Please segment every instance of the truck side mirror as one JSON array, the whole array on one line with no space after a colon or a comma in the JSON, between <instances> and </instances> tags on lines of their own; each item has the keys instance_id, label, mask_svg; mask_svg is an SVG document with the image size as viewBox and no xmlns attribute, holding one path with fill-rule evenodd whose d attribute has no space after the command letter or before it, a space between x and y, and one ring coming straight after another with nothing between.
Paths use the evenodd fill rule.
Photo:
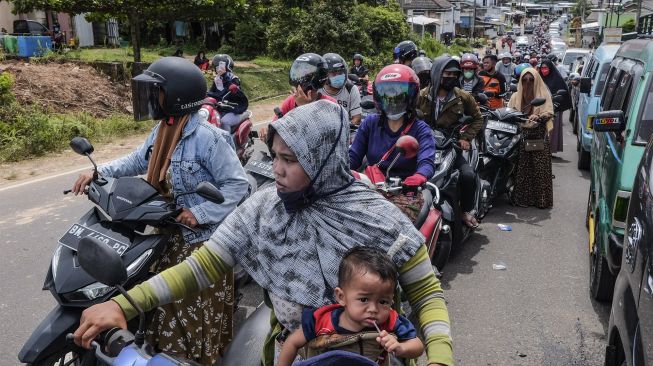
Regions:
<instances>
[{"instance_id":1,"label":"truck side mirror","mask_svg":"<svg viewBox=\"0 0 653 366\"><path fill-rule=\"evenodd\" d=\"M623 111L619 110L612 110L608 111L599 112L593 120L592 127L595 132L620 132L624 130L626 122Z\"/></svg>"}]
</instances>

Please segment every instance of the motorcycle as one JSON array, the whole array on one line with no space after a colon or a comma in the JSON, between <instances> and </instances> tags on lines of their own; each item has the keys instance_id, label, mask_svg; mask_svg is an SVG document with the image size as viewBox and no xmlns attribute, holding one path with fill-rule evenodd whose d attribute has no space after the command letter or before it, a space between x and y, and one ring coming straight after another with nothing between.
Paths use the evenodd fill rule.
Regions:
<instances>
[{"instance_id":1,"label":"motorcycle","mask_svg":"<svg viewBox=\"0 0 653 366\"><path fill-rule=\"evenodd\" d=\"M384 175L377 167L378 165L366 168L364 174L353 170L352 173L356 179L367 184L372 189L376 190L386 197L390 196L410 194L421 194L424 202L414 222L414 226L423 234L426 239L427 250L432 264L440 271L444 268L449 256L450 247L437 245L439 236L442 226L442 214L433 204L440 201L440 193L438 187L428 181L423 187L415 190L404 186L400 177L390 177L390 171L400 156L411 159L416 156L419 149L419 143L414 137L406 135L399 138L394 147L399 153L389 165Z\"/></svg>"},{"instance_id":2,"label":"motorcycle","mask_svg":"<svg viewBox=\"0 0 653 366\"><path fill-rule=\"evenodd\" d=\"M245 165L252 155L254 142L252 138L256 137L256 132L252 131L253 125L251 121L252 114L249 110L239 115L240 120L238 124L232 126L229 132L231 135L236 148L237 155L242 165ZM219 101L212 97L206 97L202 106L198 112L203 119L221 129L219 110L227 110L235 108L237 104L229 102L225 100Z\"/></svg>"},{"instance_id":3,"label":"motorcycle","mask_svg":"<svg viewBox=\"0 0 653 366\"><path fill-rule=\"evenodd\" d=\"M129 330L114 328L105 332L97 339L91 342L91 350L87 351L98 360L99 364L121 366L125 365L142 366L199 366L199 364L183 358L163 353L155 353L152 347L145 342L145 332L147 328L146 315L124 288L129 284L129 270L120 254L104 242L91 236L80 238L78 243L77 256L81 272L103 286L114 289L125 297L139 313L137 330L133 333ZM65 340L68 346L73 347L73 333L66 333Z\"/></svg>"},{"instance_id":4,"label":"motorcycle","mask_svg":"<svg viewBox=\"0 0 653 366\"><path fill-rule=\"evenodd\" d=\"M66 342L66 334L77 328L82 311L90 306L106 301L117 294L116 288L97 281L78 265L79 257L78 248L83 238L93 238L115 252L126 268L125 286L131 287L148 279L153 275L149 269L160 257L168 244L170 234L156 232L150 229L181 227L193 230L175 219L183 209L175 203L170 203L152 186L143 179L135 177L112 178L99 176L96 165L91 156L94 148L86 138L76 137L69 144L77 154L88 156L95 169L94 177L86 191L88 198L95 206L86 213L63 234L53 255L43 288L50 291L58 304L35 329L20 351L18 357L21 362L32 365L71 364L67 361L70 357L85 365L93 362L93 355ZM177 196L195 193L209 201L220 204L225 200L216 187L207 182L202 182L193 190ZM132 330L135 324L129 323ZM71 193L68 189L64 194Z\"/></svg>"},{"instance_id":5,"label":"motorcycle","mask_svg":"<svg viewBox=\"0 0 653 366\"><path fill-rule=\"evenodd\" d=\"M517 160L520 144L522 140L520 124L527 121L528 116L521 112L512 108L501 108L494 110L483 109L484 114L489 117L483 133L485 149L482 154L482 164L479 173L481 179L490 183L488 195L488 210L492 207L491 203L497 197L505 193L511 194L514 187L512 176ZM531 106L542 106L545 102L544 98L536 98L531 102Z\"/></svg>"},{"instance_id":6,"label":"motorcycle","mask_svg":"<svg viewBox=\"0 0 653 366\"><path fill-rule=\"evenodd\" d=\"M471 235L475 229L469 227L463 223L462 218L463 213L460 204L460 198L462 194L474 194L474 205L471 212L477 220L481 221L487 212L489 183L476 176L476 192L459 192L458 183L460 172L453 167L457 157L462 154L475 172L479 172L480 154L475 138L472 142L470 150L463 150L458 143L459 137L468 127L472 119L470 116L465 116L460 120L458 125L448 129L437 128L432 131L436 144L436 154L435 158L436 172L429 182L438 187L441 198L435 205L442 213L443 220L442 233L439 238L438 247L450 247L452 251L460 247Z\"/></svg>"}]
</instances>

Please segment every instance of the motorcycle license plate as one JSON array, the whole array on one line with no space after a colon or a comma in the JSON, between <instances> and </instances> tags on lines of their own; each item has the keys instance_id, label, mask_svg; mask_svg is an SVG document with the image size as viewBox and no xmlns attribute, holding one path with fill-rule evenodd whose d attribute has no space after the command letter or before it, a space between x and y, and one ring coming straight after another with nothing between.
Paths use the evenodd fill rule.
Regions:
<instances>
[{"instance_id":1,"label":"motorcycle license plate","mask_svg":"<svg viewBox=\"0 0 653 366\"><path fill-rule=\"evenodd\" d=\"M275 179L273 171L272 161L262 161L250 159L244 167L246 171L258 174L273 180Z\"/></svg>"},{"instance_id":2,"label":"motorcycle license plate","mask_svg":"<svg viewBox=\"0 0 653 366\"><path fill-rule=\"evenodd\" d=\"M495 121L488 121L487 126L488 127L485 127L490 129L509 133L516 134L518 129L516 125L503 122Z\"/></svg>"},{"instance_id":3,"label":"motorcycle license plate","mask_svg":"<svg viewBox=\"0 0 653 366\"><path fill-rule=\"evenodd\" d=\"M86 227L80 224L73 224L67 232L59 239L59 243L73 250L77 251L79 241L83 238L89 236L98 240L104 243L116 251L118 254L123 255L129 247L129 244L124 243L92 229Z\"/></svg>"}]
</instances>

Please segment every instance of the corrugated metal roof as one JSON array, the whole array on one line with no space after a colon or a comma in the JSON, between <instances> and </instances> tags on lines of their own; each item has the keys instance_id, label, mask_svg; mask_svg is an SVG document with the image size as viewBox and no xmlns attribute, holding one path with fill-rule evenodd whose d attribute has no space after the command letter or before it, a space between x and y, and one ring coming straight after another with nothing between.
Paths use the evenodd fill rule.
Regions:
<instances>
[{"instance_id":1,"label":"corrugated metal roof","mask_svg":"<svg viewBox=\"0 0 653 366\"><path fill-rule=\"evenodd\" d=\"M450 9L452 5L448 0L401 0L400 3L402 9L422 10L435 10Z\"/></svg>"}]
</instances>

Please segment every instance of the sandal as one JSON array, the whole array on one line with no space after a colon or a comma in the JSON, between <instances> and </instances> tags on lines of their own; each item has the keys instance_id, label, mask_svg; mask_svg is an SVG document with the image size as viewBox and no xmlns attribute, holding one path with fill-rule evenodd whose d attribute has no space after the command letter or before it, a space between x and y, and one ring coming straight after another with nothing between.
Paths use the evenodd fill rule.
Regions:
<instances>
[{"instance_id":1,"label":"sandal","mask_svg":"<svg viewBox=\"0 0 653 366\"><path fill-rule=\"evenodd\" d=\"M463 215L462 220L464 224L470 228L474 229L478 228L479 224L475 217L470 213L466 211Z\"/></svg>"}]
</instances>

